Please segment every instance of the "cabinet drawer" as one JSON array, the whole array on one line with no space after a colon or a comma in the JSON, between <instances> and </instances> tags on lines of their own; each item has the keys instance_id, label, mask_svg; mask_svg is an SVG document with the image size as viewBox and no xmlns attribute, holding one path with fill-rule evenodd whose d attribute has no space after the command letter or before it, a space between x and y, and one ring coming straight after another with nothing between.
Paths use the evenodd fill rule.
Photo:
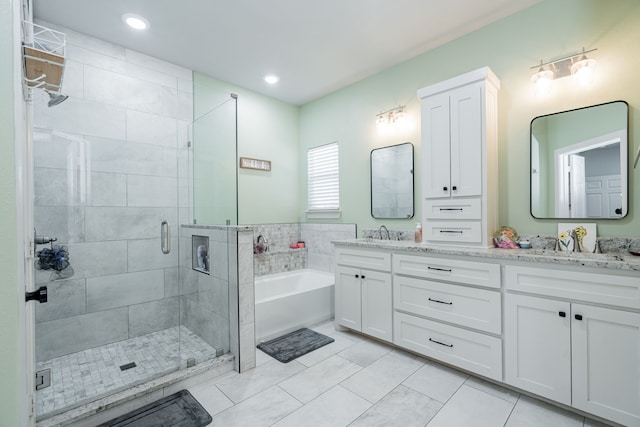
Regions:
<instances>
[{"instance_id":1,"label":"cabinet drawer","mask_svg":"<svg viewBox=\"0 0 640 427\"><path fill-rule=\"evenodd\" d=\"M424 225L425 241L438 242L455 242L478 243L482 242L481 226L480 222L472 221L429 221Z\"/></svg>"},{"instance_id":2,"label":"cabinet drawer","mask_svg":"<svg viewBox=\"0 0 640 427\"><path fill-rule=\"evenodd\" d=\"M466 287L425 280L394 276L394 308L403 311L489 332L501 334L501 293L494 291Z\"/></svg>"},{"instance_id":3,"label":"cabinet drawer","mask_svg":"<svg viewBox=\"0 0 640 427\"><path fill-rule=\"evenodd\" d=\"M439 219L481 219L481 200L479 199L452 200L433 200L427 199L424 203L424 214L426 218Z\"/></svg>"},{"instance_id":4,"label":"cabinet drawer","mask_svg":"<svg viewBox=\"0 0 640 427\"><path fill-rule=\"evenodd\" d=\"M381 271L391 271L391 256L390 252L382 252L344 248L338 247L335 253L336 259L336 263L340 265L353 266L353 267L371 269Z\"/></svg>"},{"instance_id":5,"label":"cabinet drawer","mask_svg":"<svg viewBox=\"0 0 640 427\"><path fill-rule=\"evenodd\" d=\"M432 358L439 360L499 381L502 381L502 343L500 339L482 334L400 313L394 311L394 343L398 345Z\"/></svg>"},{"instance_id":6,"label":"cabinet drawer","mask_svg":"<svg viewBox=\"0 0 640 427\"><path fill-rule=\"evenodd\" d=\"M607 274L602 274L573 271L513 266L505 266L505 280L507 289L543 295L624 307L640 309L640 277L635 277Z\"/></svg>"},{"instance_id":7,"label":"cabinet drawer","mask_svg":"<svg viewBox=\"0 0 640 427\"><path fill-rule=\"evenodd\" d=\"M455 282L465 284L469 284L493 288L500 288L500 264L495 264L455 260L397 254L393 257L394 266L394 272L398 274L408 275L431 279Z\"/></svg>"}]
</instances>

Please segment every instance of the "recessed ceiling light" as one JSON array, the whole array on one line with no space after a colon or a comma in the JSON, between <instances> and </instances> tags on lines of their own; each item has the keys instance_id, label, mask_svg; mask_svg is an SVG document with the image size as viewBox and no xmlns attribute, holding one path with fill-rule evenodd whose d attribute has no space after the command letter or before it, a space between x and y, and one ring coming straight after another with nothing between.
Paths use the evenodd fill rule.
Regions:
<instances>
[{"instance_id":1,"label":"recessed ceiling light","mask_svg":"<svg viewBox=\"0 0 640 427\"><path fill-rule=\"evenodd\" d=\"M278 82L280 78L276 75L272 74L269 74L264 76L264 81L268 83L269 84L274 84Z\"/></svg>"},{"instance_id":2,"label":"recessed ceiling light","mask_svg":"<svg viewBox=\"0 0 640 427\"><path fill-rule=\"evenodd\" d=\"M122 15L122 20L128 25L133 28L137 30L142 30L149 29L150 25L148 20L139 15L128 13L126 14Z\"/></svg>"}]
</instances>

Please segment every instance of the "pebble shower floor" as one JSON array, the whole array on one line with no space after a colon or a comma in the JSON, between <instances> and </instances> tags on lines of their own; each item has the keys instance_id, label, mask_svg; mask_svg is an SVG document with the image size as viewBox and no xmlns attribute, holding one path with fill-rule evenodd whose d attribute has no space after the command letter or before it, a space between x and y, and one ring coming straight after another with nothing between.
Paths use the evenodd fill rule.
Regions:
<instances>
[{"instance_id":1,"label":"pebble shower floor","mask_svg":"<svg viewBox=\"0 0 640 427\"><path fill-rule=\"evenodd\" d=\"M198 363L216 357L216 350L184 326L180 326L59 357L37 363L36 370L51 369L51 386L36 391L36 411L38 419L57 414L113 393L176 370L179 359L181 368L186 368L188 358L195 358ZM137 367L121 371L120 366L134 361Z\"/></svg>"}]
</instances>

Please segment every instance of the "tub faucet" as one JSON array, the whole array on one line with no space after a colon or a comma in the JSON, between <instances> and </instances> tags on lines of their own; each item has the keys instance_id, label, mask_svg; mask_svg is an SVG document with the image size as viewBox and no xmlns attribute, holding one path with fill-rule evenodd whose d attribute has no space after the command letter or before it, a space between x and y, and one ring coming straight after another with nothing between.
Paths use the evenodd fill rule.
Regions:
<instances>
[{"instance_id":1,"label":"tub faucet","mask_svg":"<svg viewBox=\"0 0 640 427\"><path fill-rule=\"evenodd\" d=\"M382 240L390 240L390 235L389 231L385 225L381 225L379 228L380 237ZM386 239L384 238L382 233L383 231L383 229L386 235Z\"/></svg>"},{"instance_id":2,"label":"tub faucet","mask_svg":"<svg viewBox=\"0 0 640 427\"><path fill-rule=\"evenodd\" d=\"M269 248L267 239L262 235L259 235L256 240L256 246L261 249L262 249L262 252L268 252L268 250Z\"/></svg>"}]
</instances>

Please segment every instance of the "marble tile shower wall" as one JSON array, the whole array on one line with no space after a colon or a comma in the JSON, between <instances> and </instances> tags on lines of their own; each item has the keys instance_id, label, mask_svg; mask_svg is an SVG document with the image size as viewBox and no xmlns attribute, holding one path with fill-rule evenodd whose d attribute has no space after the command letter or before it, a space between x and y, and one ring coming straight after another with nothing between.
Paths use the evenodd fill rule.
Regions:
<instances>
[{"instance_id":1,"label":"marble tile shower wall","mask_svg":"<svg viewBox=\"0 0 640 427\"><path fill-rule=\"evenodd\" d=\"M230 346L229 338L230 314L229 291L230 287L229 272L235 265L230 265L234 258L229 256L235 242L230 242L227 229L220 228L189 226L183 226L180 235L180 276L182 283L182 288L180 301L181 307L181 323L213 347L225 353L229 352ZM197 271L192 268L192 235L209 237L209 245L208 249L210 266L210 274Z\"/></svg>"},{"instance_id":2,"label":"marble tile shower wall","mask_svg":"<svg viewBox=\"0 0 640 427\"><path fill-rule=\"evenodd\" d=\"M254 232L254 243L260 234L269 241L269 251L263 254L254 256L255 276L261 276L306 268L310 268L329 272L333 272L333 246L330 241L356 238L356 224L323 224L301 223L287 223L285 224L266 224L252 225ZM303 240L305 244L305 249L290 249L289 244Z\"/></svg>"},{"instance_id":3,"label":"marble tile shower wall","mask_svg":"<svg viewBox=\"0 0 640 427\"><path fill-rule=\"evenodd\" d=\"M36 282L49 286L49 303L37 306L36 348L38 361L179 325L178 257L175 249L167 256L160 251L160 222L167 219L173 228L172 248L178 248L179 218L190 218L186 173L188 166L187 130L192 118L192 71L43 21L39 23L67 33L67 58L63 91L70 99L55 107L47 109L45 93L36 94L34 101L34 136L35 224L38 234L58 237L57 243L68 247L74 275L68 279L52 281L49 271L36 271Z\"/></svg>"}]
</instances>

